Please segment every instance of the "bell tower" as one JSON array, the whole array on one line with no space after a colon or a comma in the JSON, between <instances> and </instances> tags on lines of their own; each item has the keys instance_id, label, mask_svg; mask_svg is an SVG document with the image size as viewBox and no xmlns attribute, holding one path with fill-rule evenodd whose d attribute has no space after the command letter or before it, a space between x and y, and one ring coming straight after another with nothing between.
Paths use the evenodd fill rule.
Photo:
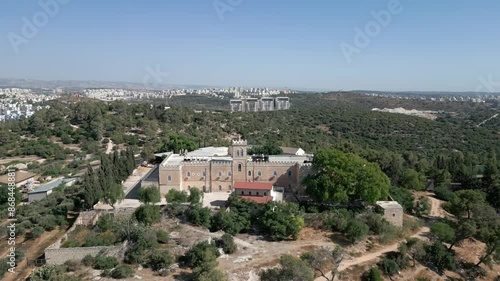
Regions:
<instances>
[{"instance_id":1,"label":"bell tower","mask_svg":"<svg viewBox=\"0 0 500 281\"><path fill-rule=\"evenodd\" d=\"M247 163L247 140L232 140L232 144L229 148L229 152L233 159L233 165L232 170L233 170L232 174L233 176L232 180L234 185L234 181L246 181Z\"/></svg>"}]
</instances>

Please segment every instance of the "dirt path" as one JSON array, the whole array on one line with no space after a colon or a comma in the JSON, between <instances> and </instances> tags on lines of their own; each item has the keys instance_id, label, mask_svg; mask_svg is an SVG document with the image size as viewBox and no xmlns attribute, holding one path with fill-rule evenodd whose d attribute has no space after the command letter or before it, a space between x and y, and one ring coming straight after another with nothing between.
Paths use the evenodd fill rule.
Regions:
<instances>
[{"instance_id":1,"label":"dirt path","mask_svg":"<svg viewBox=\"0 0 500 281\"><path fill-rule=\"evenodd\" d=\"M436 198L435 198L433 193L426 192L426 196L427 196L431 203L431 209L429 215L431 217L438 218L443 218L447 216L446 212L443 210L442 205L445 202Z\"/></svg>"},{"instance_id":2,"label":"dirt path","mask_svg":"<svg viewBox=\"0 0 500 281\"><path fill-rule=\"evenodd\" d=\"M25 257L17 266L14 273L8 273L4 276L3 281L9 281L24 280L30 275L33 268L33 264L28 266L27 262L27 258L31 260L35 259L42 255L45 249L56 241L63 236L66 231L65 229L58 229L48 232L46 232L39 238L35 240L29 240L25 242L23 248L25 251ZM17 246L20 247L20 245Z\"/></svg>"},{"instance_id":3,"label":"dirt path","mask_svg":"<svg viewBox=\"0 0 500 281\"><path fill-rule=\"evenodd\" d=\"M106 154L110 154L112 151L113 147L113 143L111 139L110 138L108 144L107 142Z\"/></svg>"}]
</instances>

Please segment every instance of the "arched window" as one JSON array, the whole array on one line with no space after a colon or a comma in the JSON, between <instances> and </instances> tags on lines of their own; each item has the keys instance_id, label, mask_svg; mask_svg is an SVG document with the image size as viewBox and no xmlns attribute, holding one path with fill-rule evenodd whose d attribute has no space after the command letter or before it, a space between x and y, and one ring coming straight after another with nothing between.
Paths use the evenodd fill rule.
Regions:
<instances>
[{"instance_id":1,"label":"arched window","mask_svg":"<svg viewBox=\"0 0 500 281\"><path fill-rule=\"evenodd\" d=\"M232 174L231 171L228 171L228 175L229 177L233 175Z\"/></svg>"},{"instance_id":2,"label":"arched window","mask_svg":"<svg viewBox=\"0 0 500 281\"><path fill-rule=\"evenodd\" d=\"M241 195L244 195L244 191L241 191Z\"/></svg>"},{"instance_id":3,"label":"arched window","mask_svg":"<svg viewBox=\"0 0 500 281\"><path fill-rule=\"evenodd\" d=\"M218 174L219 177L222 177L222 171L219 171Z\"/></svg>"},{"instance_id":4,"label":"arched window","mask_svg":"<svg viewBox=\"0 0 500 281\"><path fill-rule=\"evenodd\" d=\"M252 175L251 171L248 171L248 176L251 176Z\"/></svg>"},{"instance_id":5,"label":"arched window","mask_svg":"<svg viewBox=\"0 0 500 281\"><path fill-rule=\"evenodd\" d=\"M264 196L267 196L267 192L264 192Z\"/></svg>"},{"instance_id":6,"label":"arched window","mask_svg":"<svg viewBox=\"0 0 500 281\"><path fill-rule=\"evenodd\" d=\"M292 171L288 171L288 177L291 177L292 175Z\"/></svg>"},{"instance_id":7,"label":"arched window","mask_svg":"<svg viewBox=\"0 0 500 281\"><path fill-rule=\"evenodd\" d=\"M187 177L190 177L191 175L190 171L187 171L186 175L187 173Z\"/></svg>"},{"instance_id":8,"label":"arched window","mask_svg":"<svg viewBox=\"0 0 500 281\"><path fill-rule=\"evenodd\" d=\"M202 174L203 177L207 176L206 175L206 171L203 171Z\"/></svg>"},{"instance_id":9,"label":"arched window","mask_svg":"<svg viewBox=\"0 0 500 281\"><path fill-rule=\"evenodd\" d=\"M248 192L250 196L252 193L251 191Z\"/></svg>"},{"instance_id":10,"label":"arched window","mask_svg":"<svg viewBox=\"0 0 500 281\"><path fill-rule=\"evenodd\" d=\"M277 171L274 171L273 174L274 177L277 177L278 174Z\"/></svg>"},{"instance_id":11,"label":"arched window","mask_svg":"<svg viewBox=\"0 0 500 281\"><path fill-rule=\"evenodd\" d=\"M169 180L167 181L172 181L172 176L170 175L168 175L167 179Z\"/></svg>"},{"instance_id":12,"label":"arched window","mask_svg":"<svg viewBox=\"0 0 500 281\"><path fill-rule=\"evenodd\" d=\"M238 164L238 172L241 172L242 170L242 164Z\"/></svg>"},{"instance_id":13,"label":"arched window","mask_svg":"<svg viewBox=\"0 0 500 281\"><path fill-rule=\"evenodd\" d=\"M242 149L240 149L240 156L244 156L244 150Z\"/></svg>"},{"instance_id":14,"label":"arched window","mask_svg":"<svg viewBox=\"0 0 500 281\"><path fill-rule=\"evenodd\" d=\"M223 190L222 189L222 186L220 184L218 187L219 191Z\"/></svg>"},{"instance_id":15,"label":"arched window","mask_svg":"<svg viewBox=\"0 0 500 281\"><path fill-rule=\"evenodd\" d=\"M256 192L257 197L259 194L259 192Z\"/></svg>"},{"instance_id":16,"label":"arched window","mask_svg":"<svg viewBox=\"0 0 500 281\"><path fill-rule=\"evenodd\" d=\"M240 150L237 150L237 156L240 156Z\"/></svg>"},{"instance_id":17,"label":"arched window","mask_svg":"<svg viewBox=\"0 0 500 281\"><path fill-rule=\"evenodd\" d=\"M262 177L262 175L261 171L258 171L257 175L260 177L261 175Z\"/></svg>"}]
</instances>

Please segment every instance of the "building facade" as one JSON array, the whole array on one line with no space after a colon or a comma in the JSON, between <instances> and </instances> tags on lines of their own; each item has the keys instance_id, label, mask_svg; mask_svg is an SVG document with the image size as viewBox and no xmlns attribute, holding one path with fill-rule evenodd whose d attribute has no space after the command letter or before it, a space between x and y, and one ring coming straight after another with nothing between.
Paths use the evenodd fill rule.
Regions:
<instances>
[{"instance_id":1,"label":"building facade","mask_svg":"<svg viewBox=\"0 0 500 281\"><path fill-rule=\"evenodd\" d=\"M165 194L171 189L186 191L192 188L198 188L205 192L233 192L234 182L254 182L271 183L275 186L283 187L287 191L301 191L303 178L309 174L312 166L312 155L292 155L252 156L247 154L247 142L243 140L233 141L231 147L210 147L202 148L192 152L168 155L159 166L159 185L161 193Z\"/></svg>"}]
</instances>

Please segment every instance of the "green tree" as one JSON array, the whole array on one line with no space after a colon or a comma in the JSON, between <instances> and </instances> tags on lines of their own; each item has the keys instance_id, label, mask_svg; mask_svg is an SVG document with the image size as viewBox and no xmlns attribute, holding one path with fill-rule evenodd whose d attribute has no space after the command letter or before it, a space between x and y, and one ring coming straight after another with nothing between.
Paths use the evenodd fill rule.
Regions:
<instances>
[{"instance_id":1,"label":"green tree","mask_svg":"<svg viewBox=\"0 0 500 281\"><path fill-rule=\"evenodd\" d=\"M271 202L266 204L262 217L262 224L265 231L275 240L281 240L290 238L294 240L298 239L298 235L304 224L301 212L297 204L291 203L283 203Z\"/></svg>"},{"instance_id":2,"label":"green tree","mask_svg":"<svg viewBox=\"0 0 500 281\"><path fill-rule=\"evenodd\" d=\"M348 224L344 232L343 233L346 238L352 243L358 242L359 241L363 239L368 234L369 226L364 223L358 219L352 219Z\"/></svg>"},{"instance_id":3,"label":"green tree","mask_svg":"<svg viewBox=\"0 0 500 281\"><path fill-rule=\"evenodd\" d=\"M123 189L123 187L119 184L112 184L108 189L104 191L103 201L107 204L109 204L114 210L114 205L118 202L124 201L123 200L125 196Z\"/></svg>"},{"instance_id":4,"label":"green tree","mask_svg":"<svg viewBox=\"0 0 500 281\"><path fill-rule=\"evenodd\" d=\"M391 277L395 275L399 272L400 269L397 263L393 260L386 258L384 258L380 260L378 264L379 267L384 273L385 274Z\"/></svg>"},{"instance_id":5,"label":"green tree","mask_svg":"<svg viewBox=\"0 0 500 281\"><path fill-rule=\"evenodd\" d=\"M362 281L383 281L383 279L380 272L377 268L371 268L370 270L364 273L362 277Z\"/></svg>"},{"instance_id":6,"label":"green tree","mask_svg":"<svg viewBox=\"0 0 500 281\"><path fill-rule=\"evenodd\" d=\"M222 230L231 235L235 235L246 229L244 228L247 226L244 224L245 218L243 218L238 214L237 210L232 211L227 209L222 209L214 215L211 219L210 226L210 230L215 232L216 231Z\"/></svg>"},{"instance_id":7,"label":"green tree","mask_svg":"<svg viewBox=\"0 0 500 281\"><path fill-rule=\"evenodd\" d=\"M237 250L237 246L232 235L226 233L222 235L222 237L217 241L218 247L222 248L225 253L228 254L232 254L236 252Z\"/></svg>"},{"instance_id":8,"label":"green tree","mask_svg":"<svg viewBox=\"0 0 500 281\"><path fill-rule=\"evenodd\" d=\"M259 274L262 281L314 281L314 274L310 267L307 264L307 263L298 258L294 257L290 255L283 255L280 259L280 268L275 268L263 270Z\"/></svg>"},{"instance_id":9,"label":"green tree","mask_svg":"<svg viewBox=\"0 0 500 281\"><path fill-rule=\"evenodd\" d=\"M103 213L105 214L100 215L98 220L97 221L96 225L97 229L101 232L105 232L113 228L114 224L114 219L112 215L107 213Z\"/></svg>"},{"instance_id":10,"label":"green tree","mask_svg":"<svg viewBox=\"0 0 500 281\"><path fill-rule=\"evenodd\" d=\"M217 263L217 259L220 254L217 248L214 244L207 241L203 241L196 244L189 250L186 253L183 258L183 259L187 266L194 268L209 264Z\"/></svg>"},{"instance_id":11,"label":"green tree","mask_svg":"<svg viewBox=\"0 0 500 281\"><path fill-rule=\"evenodd\" d=\"M458 217L462 217L464 213L469 220L471 217L471 211L474 205L481 204L485 204L485 194L479 191L475 190L462 190L455 192L456 198L449 202L447 206L452 214Z\"/></svg>"},{"instance_id":12,"label":"green tree","mask_svg":"<svg viewBox=\"0 0 500 281\"><path fill-rule=\"evenodd\" d=\"M435 241L433 244L425 246L425 255L424 259L432 264L441 272L446 269L450 270L454 270L456 267L456 263L453 254L444 247L441 242Z\"/></svg>"},{"instance_id":13,"label":"green tree","mask_svg":"<svg viewBox=\"0 0 500 281\"><path fill-rule=\"evenodd\" d=\"M148 187L139 189L138 193L138 197L139 201L144 203L147 204L152 204L159 203L161 200L161 196L159 188L156 186L151 186L153 187Z\"/></svg>"},{"instance_id":14,"label":"green tree","mask_svg":"<svg viewBox=\"0 0 500 281\"><path fill-rule=\"evenodd\" d=\"M325 248L321 248L316 250L312 252L306 252L301 255L301 259L307 263L311 269L313 269L317 275L321 276L328 281L333 281L337 275L339 266L343 259L344 253L341 247L337 247L332 250ZM328 271L331 274L327 275Z\"/></svg>"},{"instance_id":15,"label":"green tree","mask_svg":"<svg viewBox=\"0 0 500 281\"><path fill-rule=\"evenodd\" d=\"M406 189L417 190L417 191L424 190L425 188L425 180L426 180L425 176L412 169L405 169L401 177L400 182L400 186Z\"/></svg>"},{"instance_id":16,"label":"green tree","mask_svg":"<svg viewBox=\"0 0 500 281\"><path fill-rule=\"evenodd\" d=\"M146 265L154 271L158 271L167 269L171 266L174 261L174 257L167 251L154 251L149 257L149 259Z\"/></svg>"},{"instance_id":17,"label":"green tree","mask_svg":"<svg viewBox=\"0 0 500 281\"><path fill-rule=\"evenodd\" d=\"M431 232L439 241L452 244L455 240L455 232L453 228L449 225L445 223L441 222L436 222L438 223L433 224L431 228Z\"/></svg>"},{"instance_id":18,"label":"green tree","mask_svg":"<svg viewBox=\"0 0 500 281\"><path fill-rule=\"evenodd\" d=\"M196 281L227 281L229 280L226 273L220 270L214 268L210 268L212 269L206 270L195 271L194 277L193 280Z\"/></svg>"},{"instance_id":19,"label":"green tree","mask_svg":"<svg viewBox=\"0 0 500 281\"><path fill-rule=\"evenodd\" d=\"M135 210L134 215L138 222L140 222L146 225L150 225L159 222L161 219L160 207L155 205L144 205L139 207Z\"/></svg>"},{"instance_id":20,"label":"green tree","mask_svg":"<svg viewBox=\"0 0 500 281\"><path fill-rule=\"evenodd\" d=\"M201 203L203 199L203 194L199 189L195 188L191 188L189 192L188 201L189 202L192 204L201 204Z\"/></svg>"},{"instance_id":21,"label":"green tree","mask_svg":"<svg viewBox=\"0 0 500 281\"><path fill-rule=\"evenodd\" d=\"M188 201L188 196L187 192L183 191L180 191L172 189L168 191L166 195L166 201L169 203L184 203Z\"/></svg>"},{"instance_id":22,"label":"green tree","mask_svg":"<svg viewBox=\"0 0 500 281\"><path fill-rule=\"evenodd\" d=\"M431 205L430 201L427 196L420 196L418 200L416 202L414 208L414 212L416 216L421 217L429 214L431 209Z\"/></svg>"},{"instance_id":23,"label":"green tree","mask_svg":"<svg viewBox=\"0 0 500 281\"><path fill-rule=\"evenodd\" d=\"M377 165L369 162L356 155L335 150L321 150L316 153L313 162L313 166L317 172L305 178L304 182L306 186L306 193L317 200L331 202L351 202L357 200L363 200L370 203L374 203L378 200L387 198L390 183L389 179L380 169Z\"/></svg>"},{"instance_id":24,"label":"green tree","mask_svg":"<svg viewBox=\"0 0 500 281\"><path fill-rule=\"evenodd\" d=\"M210 228L211 218L211 213L210 209L206 207L202 207L199 203L195 205L191 205L191 206L187 211L187 217L189 221L190 222L195 225L202 226L207 227L205 228Z\"/></svg>"}]
</instances>

